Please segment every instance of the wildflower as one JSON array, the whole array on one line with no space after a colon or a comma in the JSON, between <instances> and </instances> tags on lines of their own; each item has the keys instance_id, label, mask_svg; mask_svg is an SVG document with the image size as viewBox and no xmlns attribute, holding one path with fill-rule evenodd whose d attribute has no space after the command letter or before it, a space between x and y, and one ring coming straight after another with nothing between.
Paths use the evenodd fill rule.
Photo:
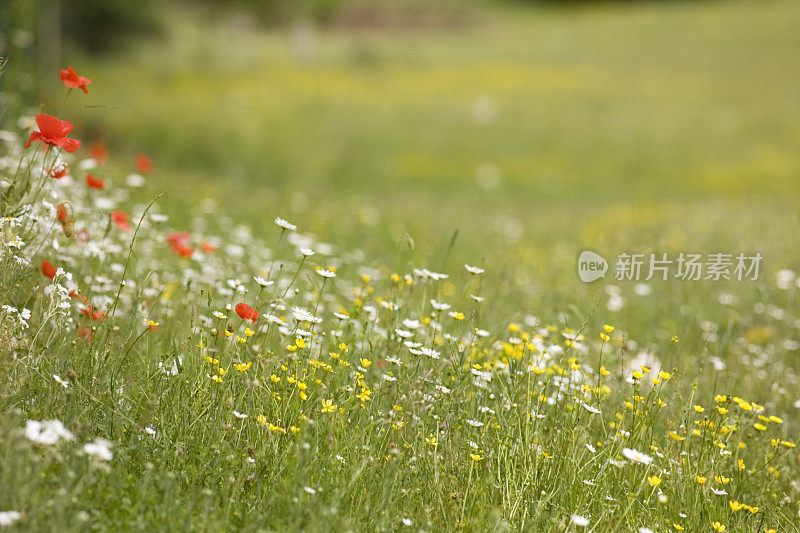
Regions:
<instances>
[{"instance_id":1,"label":"wildflower","mask_svg":"<svg viewBox=\"0 0 800 533\"><path fill-rule=\"evenodd\" d=\"M53 264L46 260L43 260L41 264L41 269L43 274L47 277L52 280L56 277L57 271L56 267Z\"/></svg>"},{"instance_id":2,"label":"wildflower","mask_svg":"<svg viewBox=\"0 0 800 533\"><path fill-rule=\"evenodd\" d=\"M110 215L112 221L119 229L128 233L132 232L132 228L129 222L129 215L121 210L115 210Z\"/></svg>"},{"instance_id":3,"label":"wildflower","mask_svg":"<svg viewBox=\"0 0 800 533\"><path fill-rule=\"evenodd\" d=\"M237 303L234 309L237 315L243 320L250 323L255 323L258 319L260 313L251 307L251 306L244 303Z\"/></svg>"},{"instance_id":4,"label":"wildflower","mask_svg":"<svg viewBox=\"0 0 800 533\"><path fill-rule=\"evenodd\" d=\"M0 511L0 526L10 526L12 525L23 517L23 515L20 511L10 510L8 511Z\"/></svg>"},{"instance_id":5,"label":"wildflower","mask_svg":"<svg viewBox=\"0 0 800 533\"><path fill-rule=\"evenodd\" d=\"M233 413L235 417L240 419L244 419L248 418L248 415L246 414L241 413L235 410L233 410Z\"/></svg>"},{"instance_id":6,"label":"wildflower","mask_svg":"<svg viewBox=\"0 0 800 533\"><path fill-rule=\"evenodd\" d=\"M60 120L55 117L44 114L40 114L36 116L36 121L39 131L33 131L25 145L25 148L29 148L32 142L43 142L52 146L58 146L70 153L76 152L80 146L81 141L74 139L68 138L67 134L73 129L73 125L69 122Z\"/></svg>"},{"instance_id":7,"label":"wildflower","mask_svg":"<svg viewBox=\"0 0 800 533\"><path fill-rule=\"evenodd\" d=\"M590 522L589 519L582 516L581 515L573 514L570 518L572 524L575 525L579 527L583 527L587 526Z\"/></svg>"},{"instance_id":8,"label":"wildflower","mask_svg":"<svg viewBox=\"0 0 800 533\"><path fill-rule=\"evenodd\" d=\"M240 372L244 372L248 370L252 365L252 362L249 362L245 363L234 363L234 368Z\"/></svg>"},{"instance_id":9,"label":"wildflower","mask_svg":"<svg viewBox=\"0 0 800 533\"><path fill-rule=\"evenodd\" d=\"M607 333L610 333L614 331L614 326L608 324L604 324L603 326L603 330Z\"/></svg>"},{"instance_id":10,"label":"wildflower","mask_svg":"<svg viewBox=\"0 0 800 533\"><path fill-rule=\"evenodd\" d=\"M86 183L89 188L101 190L104 189L105 185L103 181L95 177L90 174L86 174Z\"/></svg>"},{"instance_id":11,"label":"wildflower","mask_svg":"<svg viewBox=\"0 0 800 533\"><path fill-rule=\"evenodd\" d=\"M153 331L157 330L159 323L152 320L150 319L145 320L145 325L147 329Z\"/></svg>"},{"instance_id":12,"label":"wildflower","mask_svg":"<svg viewBox=\"0 0 800 533\"><path fill-rule=\"evenodd\" d=\"M292 231L296 231L298 227L294 225L285 220L278 217L274 220L275 224L282 228L286 230Z\"/></svg>"},{"instance_id":13,"label":"wildflower","mask_svg":"<svg viewBox=\"0 0 800 533\"><path fill-rule=\"evenodd\" d=\"M153 167L153 163L151 159L147 155L143 153L138 153L135 158L135 165L138 171L142 172L144 174L148 174L152 171Z\"/></svg>"},{"instance_id":14,"label":"wildflower","mask_svg":"<svg viewBox=\"0 0 800 533\"><path fill-rule=\"evenodd\" d=\"M85 77L79 76L75 70L71 67L66 67L68 68L60 71L60 78L67 88L78 88L82 89L84 93L88 94L87 85L91 83L91 80Z\"/></svg>"},{"instance_id":15,"label":"wildflower","mask_svg":"<svg viewBox=\"0 0 800 533\"><path fill-rule=\"evenodd\" d=\"M696 480L698 484L703 484L706 482L707 478L699 475L696 475Z\"/></svg>"},{"instance_id":16,"label":"wildflower","mask_svg":"<svg viewBox=\"0 0 800 533\"><path fill-rule=\"evenodd\" d=\"M68 440L73 440L74 436L70 431L66 429L60 420L54 419L45 421L28 420L25 427L25 434L28 439L38 444L51 445L57 444L61 439Z\"/></svg>"},{"instance_id":17,"label":"wildflower","mask_svg":"<svg viewBox=\"0 0 800 533\"><path fill-rule=\"evenodd\" d=\"M323 277L328 279L336 277L336 273L332 271L327 269L317 268L316 273Z\"/></svg>"},{"instance_id":18,"label":"wildflower","mask_svg":"<svg viewBox=\"0 0 800 533\"><path fill-rule=\"evenodd\" d=\"M321 411L324 413L333 412L335 411L337 407L331 400L327 400L323 399L322 401L321 399L322 407Z\"/></svg>"},{"instance_id":19,"label":"wildflower","mask_svg":"<svg viewBox=\"0 0 800 533\"><path fill-rule=\"evenodd\" d=\"M438 443L438 439L434 436L430 436L425 438L426 443L433 447L436 447Z\"/></svg>"},{"instance_id":20,"label":"wildflower","mask_svg":"<svg viewBox=\"0 0 800 533\"><path fill-rule=\"evenodd\" d=\"M310 487L304 487L305 492L312 495L316 494L317 491L314 489Z\"/></svg>"},{"instance_id":21,"label":"wildflower","mask_svg":"<svg viewBox=\"0 0 800 533\"><path fill-rule=\"evenodd\" d=\"M475 454L470 454L471 459L474 461L480 461L482 458L482 456Z\"/></svg>"},{"instance_id":22,"label":"wildflower","mask_svg":"<svg viewBox=\"0 0 800 533\"><path fill-rule=\"evenodd\" d=\"M693 407L695 411L699 413L703 413L705 410L702 406L696 405Z\"/></svg>"},{"instance_id":23,"label":"wildflower","mask_svg":"<svg viewBox=\"0 0 800 533\"><path fill-rule=\"evenodd\" d=\"M657 476L653 475L653 476L648 477L648 482L653 486L657 486L661 484L661 478Z\"/></svg>"},{"instance_id":24,"label":"wildflower","mask_svg":"<svg viewBox=\"0 0 800 533\"><path fill-rule=\"evenodd\" d=\"M712 523L712 528L717 532L722 532L726 530L726 526L717 521L716 521Z\"/></svg>"},{"instance_id":25,"label":"wildflower","mask_svg":"<svg viewBox=\"0 0 800 533\"><path fill-rule=\"evenodd\" d=\"M665 381L671 379L671 377L672 377L670 373L662 370L663 371L659 371L658 374L659 378Z\"/></svg>"},{"instance_id":26,"label":"wildflower","mask_svg":"<svg viewBox=\"0 0 800 533\"><path fill-rule=\"evenodd\" d=\"M631 448L623 448L622 455L628 459L633 462L642 464L647 465L652 462L652 457L648 455Z\"/></svg>"},{"instance_id":27,"label":"wildflower","mask_svg":"<svg viewBox=\"0 0 800 533\"><path fill-rule=\"evenodd\" d=\"M484 269L477 267L471 266L467 264L464 264L465 268L469 273L477 275L484 273Z\"/></svg>"},{"instance_id":28,"label":"wildflower","mask_svg":"<svg viewBox=\"0 0 800 533\"><path fill-rule=\"evenodd\" d=\"M82 449L84 453L98 457L106 461L110 461L112 459L113 455L110 448L112 444L110 441L100 438L98 438L92 443L85 444Z\"/></svg>"},{"instance_id":29,"label":"wildflower","mask_svg":"<svg viewBox=\"0 0 800 533\"><path fill-rule=\"evenodd\" d=\"M269 281L264 278L260 276L254 276L254 281L255 279L256 283L262 287L266 287L273 284L275 282L270 280Z\"/></svg>"},{"instance_id":30,"label":"wildflower","mask_svg":"<svg viewBox=\"0 0 800 533\"><path fill-rule=\"evenodd\" d=\"M456 312L452 311L454 312L450 312L447 314L456 320L462 320L466 317L465 316L462 312Z\"/></svg>"}]
</instances>

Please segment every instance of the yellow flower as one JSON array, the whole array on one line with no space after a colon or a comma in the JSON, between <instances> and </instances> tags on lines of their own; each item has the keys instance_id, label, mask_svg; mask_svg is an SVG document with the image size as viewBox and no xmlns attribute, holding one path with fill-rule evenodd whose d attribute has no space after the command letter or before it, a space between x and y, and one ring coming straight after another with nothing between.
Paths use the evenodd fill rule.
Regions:
<instances>
[{"instance_id":1,"label":"yellow flower","mask_svg":"<svg viewBox=\"0 0 800 533\"><path fill-rule=\"evenodd\" d=\"M712 525L713 529L718 532L722 532L726 530L726 526L716 521L712 523Z\"/></svg>"},{"instance_id":2,"label":"yellow flower","mask_svg":"<svg viewBox=\"0 0 800 533\"><path fill-rule=\"evenodd\" d=\"M632 373L632 377L635 379L640 379L643 377L643 373L639 371L633 371Z\"/></svg>"},{"instance_id":3,"label":"yellow flower","mask_svg":"<svg viewBox=\"0 0 800 533\"><path fill-rule=\"evenodd\" d=\"M345 352L349 352L349 348L348 345L343 342L339 344L340 351L341 350Z\"/></svg>"},{"instance_id":4,"label":"yellow flower","mask_svg":"<svg viewBox=\"0 0 800 533\"><path fill-rule=\"evenodd\" d=\"M652 378L651 381L654 385L659 385L661 382L661 380L657 378Z\"/></svg>"},{"instance_id":5,"label":"yellow flower","mask_svg":"<svg viewBox=\"0 0 800 533\"><path fill-rule=\"evenodd\" d=\"M438 442L437 438L434 436L433 436L426 437L426 443L433 447L437 446Z\"/></svg>"},{"instance_id":6,"label":"yellow flower","mask_svg":"<svg viewBox=\"0 0 800 533\"><path fill-rule=\"evenodd\" d=\"M302 348L306 346L306 341L303 339L298 337L298 338L295 339L295 344L297 347L298 348Z\"/></svg>"},{"instance_id":7,"label":"yellow flower","mask_svg":"<svg viewBox=\"0 0 800 533\"><path fill-rule=\"evenodd\" d=\"M228 371L220 367L219 369L218 367L219 374L222 376L226 375L228 372Z\"/></svg>"},{"instance_id":8,"label":"yellow flower","mask_svg":"<svg viewBox=\"0 0 800 533\"><path fill-rule=\"evenodd\" d=\"M720 415L724 415L728 413L728 409L724 407L719 406L716 408Z\"/></svg>"},{"instance_id":9,"label":"yellow flower","mask_svg":"<svg viewBox=\"0 0 800 533\"><path fill-rule=\"evenodd\" d=\"M661 478L655 475L653 476L648 477L648 482L653 486L657 486L661 484Z\"/></svg>"},{"instance_id":10,"label":"yellow flower","mask_svg":"<svg viewBox=\"0 0 800 533\"><path fill-rule=\"evenodd\" d=\"M256 419L258 423L262 424L263 425L267 425L267 420L265 416L263 415L259 415Z\"/></svg>"},{"instance_id":11,"label":"yellow flower","mask_svg":"<svg viewBox=\"0 0 800 533\"><path fill-rule=\"evenodd\" d=\"M706 482L707 478L699 475L696 475L696 480L698 484L703 484Z\"/></svg>"},{"instance_id":12,"label":"yellow flower","mask_svg":"<svg viewBox=\"0 0 800 533\"><path fill-rule=\"evenodd\" d=\"M603 325L603 329L606 333L610 333L614 331L614 326L608 324L604 324L606 325Z\"/></svg>"},{"instance_id":13,"label":"yellow flower","mask_svg":"<svg viewBox=\"0 0 800 533\"><path fill-rule=\"evenodd\" d=\"M702 406L696 405L694 407L695 412L701 413L705 411L705 410Z\"/></svg>"},{"instance_id":14,"label":"yellow flower","mask_svg":"<svg viewBox=\"0 0 800 533\"><path fill-rule=\"evenodd\" d=\"M221 377L217 375L213 375L212 377L211 375L211 379L216 382L222 382L222 378Z\"/></svg>"},{"instance_id":15,"label":"yellow flower","mask_svg":"<svg viewBox=\"0 0 800 533\"><path fill-rule=\"evenodd\" d=\"M291 345L287 345L286 347L288 351L292 352L296 350L297 350L297 346L293 344Z\"/></svg>"},{"instance_id":16,"label":"yellow flower","mask_svg":"<svg viewBox=\"0 0 800 533\"><path fill-rule=\"evenodd\" d=\"M234 367L239 371L241 372L245 372L247 370L252 366L252 362L248 362L246 363L234 363Z\"/></svg>"},{"instance_id":17,"label":"yellow flower","mask_svg":"<svg viewBox=\"0 0 800 533\"><path fill-rule=\"evenodd\" d=\"M732 511L738 511L742 509L743 505L740 503L736 501L731 500L730 502L729 500L729 505Z\"/></svg>"},{"instance_id":18,"label":"yellow flower","mask_svg":"<svg viewBox=\"0 0 800 533\"><path fill-rule=\"evenodd\" d=\"M327 400L323 399L322 401L321 399L322 407L321 411L324 413L334 412L337 409L337 405L333 404L332 400Z\"/></svg>"},{"instance_id":19,"label":"yellow flower","mask_svg":"<svg viewBox=\"0 0 800 533\"><path fill-rule=\"evenodd\" d=\"M510 323L508 326L509 331L513 333L518 332L520 329L519 325L518 325L514 323Z\"/></svg>"},{"instance_id":20,"label":"yellow flower","mask_svg":"<svg viewBox=\"0 0 800 533\"><path fill-rule=\"evenodd\" d=\"M365 368L369 367L372 363L368 360L363 358L360 358L359 363L360 361L361 366Z\"/></svg>"},{"instance_id":21,"label":"yellow flower","mask_svg":"<svg viewBox=\"0 0 800 533\"><path fill-rule=\"evenodd\" d=\"M766 431L767 427L762 424L758 423L754 423L753 426L756 430L762 431Z\"/></svg>"},{"instance_id":22,"label":"yellow flower","mask_svg":"<svg viewBox=\"0 0 800 533\"><path fill-rule=\"evenodd\" d=\"M715 397L715 401L719 403L723 403L727 401L727 396L723 395L716 395Z\"/></svg>"},{"instance_id":23,"label":"yellow flower","mask_svg":"<svg viewBox=\"0 0 800 533\"><path fill-rule=\"evenodd\" d=\"M231 337L233 334L234 333L226 329L225 332L226 337Z\"/></svg>"},{"instance_id":24,"label":"yellow flower","mask_svg":"<svg viewBox=\"0 0 800 533\"><path fill-rule=\"evenodd\" d=\"M255 333L256 332L249 328L246 328L245 331L245 335L248 337L252 337Z\"/></svg>"},{"instance_id":25,"label":"yellow flower","mask_svg":"<svg viewBox=\"0 0 800 533\"><path fill-rule=\"evenodd\" d=\"M286 430L282 427L271 424L273 423L268 423L268 427L270 431L277 432L286 433Z\"/></svg>"},{"instance_id":26,"label":"yellow flower","mask_svg":"<svg viewBox=\"0 0 800 533\"><path fill-rule=\"evenodd\" d=\"M675 530L679 531L683 531L684 529L684 527L676 523L673 523L672 525Z\"/></svg>"},{"instance_id":27,"label":"yellow flower","mask_svg":"<svg viewBox=\"0 0 800 533\"><path fill-rule=\"evenodd\" d=\"M715 479L717 483L722 484L727 484L730 482L730 478L722 476L715 476Z\"/></svg>"},{"instance_id":28,"label":"yellow flower","mask_svg":"<svg viewBox=\"0 0 800 533\"><path fill-rule=\"evenodd\" d=\"M667 380L671 379L672 375L668 372L661 370L658 374L659 378L666 381Z\"/></svg>"},{"instance_id":29,"label":"yellow flower","mask_svg":"<svg viewBox=\"0 0 800 533\"><path fill-rule=\"evenodd\" d=\"M600 335L601 340L605 341L603 342L608 342L610 341L610 337L608 334L601 332Z\"/></svg>"},{"instance_id":30,"label":"yellow flower","mask_svg":"<svg viewBox=\"0 0 800 533\"><path fill-rule=\"evenodd\" d=\"M783 420L780 418L776 416L773 415L769 417L769 420L775 423L779 424L783 423Z\"/></svg>"},{"instance_id":31,"label":"yellow flower","mask_svg":"<svg viewBox=\"0 0 800 533\"><path fill-rule=\"evenodd\" d=\"M461 312L454 312L449 315L456 320L463 320L465 317L465 315Z\"/></svg>"},{"instance_id":32,"label":"yellow flower","mask_svg":"<svg viewBox=\"0 0 800 533\"><path fill-rule=\"evenodd\" d=\"M677 441L684 441L685 439L685 437L679 435L673 431L672 430L669 434L669 437Z\"/></svg>"},{"instance_id":33,"label":"yellow flower","mask_svg":"<svg viewBox=\"0 0 800 533\"><path fill-rule=\"evenodd\" d=\"M396 404L393 404L393 409L396 411L402 411L403 409L402 407Z\"/></svg>"},{"instance_id":34,"label":"yellow flower","mask_svg":"<svg viewBox=\"0 0 800 533\"><path fill-rule=\"evenodd\" d=\"M745 465L744 461L740 458L737 462L738 470L740 471L745 469Z\"/></svg>"},{"instance_id":35,"label":"yellow flower","mask_svg":"<svg viewBox=\"0 0 800 533\"><path fill-rule=\"evenodd\" d=\"M480 461L482 458L482 456L475 454L470 454L470 458L471 457L473 461Z\"/></svg>"},{"instance_id":36,"label":"yellow flower","mask_svg":"<svg viewBox=\"0 0 800 533\"><path fill-rule=\"evenodd\" d=\"M795 448L796 446L793 442L787 441L781 441L781 444L786 447L789 448Z\"/></svg>"},{"instance_id":37,"label":"yellow flower","mask_svg":"<svg viewBox=\"0 0 800 533\"><path fill-rule=\"evenodd\" d=\"M204 358L207 362L213 365L214 365L219 363L219 360L208 356L207 354Z\"/></svg>"},{"instance_id":38,"label":"yellow flower","mask_svg":"<svg viewBox=\"0 0 800 533\"><path fill-rule=\"evenodd\" d=\"M300 431L300 428L296 426L293 425L289 428L291 432L296 434L297 433Z\"/></svg>"},{"instance_id":39,"label":"yellow flower","mask_svg":"<svg viewBox=\"0 0 800 533\"><path fill-rule=\"evenodd\" d=\"M603 376L609 375L611 373L603 366L601 366L600 369L600 374Z\"/></svg>"}]
</instances>

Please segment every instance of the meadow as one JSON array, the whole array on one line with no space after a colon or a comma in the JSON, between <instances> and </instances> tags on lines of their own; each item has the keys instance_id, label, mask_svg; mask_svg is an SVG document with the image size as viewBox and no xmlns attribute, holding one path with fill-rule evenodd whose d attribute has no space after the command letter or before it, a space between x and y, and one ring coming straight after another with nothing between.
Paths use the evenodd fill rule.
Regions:
<instances>
[{"instance_id":1,"label":"meadow","mask_svg":"<svg viewBox=\"0 0 800 533\"><path fill-rule=\"evenodd\" d=\"M68 51L69 65L91 80L87 94L46 73L46 91L14 117L4 110L0 143L0 452L0 525L20 530L273 530L796 531L800 529L797 438L800 403L800 180L800 46L800 4L778 0L617 4L564 8L475 4L466 25L434 31L261 30L236 17L214 19L173 6L163 10L170 31L163 40L143 40L121 55L99 58ZM763 262L756 280L615 280L614 257L634 253L762 254ZM577 277L578 254L593 249L612 263L605 278L586 284ZM67 137L83 141L78 149L42 120L43 113L75 124ZM12 62L1 76L17 74Z\"/></svg>"}]
</instances>

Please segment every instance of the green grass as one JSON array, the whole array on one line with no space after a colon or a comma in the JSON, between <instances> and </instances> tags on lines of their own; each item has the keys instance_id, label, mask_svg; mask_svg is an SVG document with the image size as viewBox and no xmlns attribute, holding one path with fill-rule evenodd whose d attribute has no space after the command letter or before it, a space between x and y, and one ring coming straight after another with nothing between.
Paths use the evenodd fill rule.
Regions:
<instances>
[{"instance_id":1,"label":"green grass","mask_svg":"<svg viewBox=\"0 0 800 533\"><path fill-rule=\"evenodd\" d=\"M300 61L288 33L264 33L166 8L170 39L141 43L123 56L102 60L71 56L69 63L94 80L90 95L64 93L54 80L40 110L76 122L75 138L107 140L113 157L92 172L107 181L107 192L87 190L79 165L86 152L69 161L74 181L43 178L35 163L42 153L0 140L1 216L0 302L32 312L26 326L11 309L0 312L0 510L21 510L20 530L500 530L579 531L572 514L588 518L587 530L711 531L715 521L732 531L798 531L797 401L800 397L798 287L778 288L778 270L800 271L798 184L800 9L795 1L608 4L572 10L475 5L474 26L440 33L320 33L312 60ZM765 257L759 281L650 281L650 295L639 295L632 282L614 281L579 282L576 256L589 248L612 260L618 253L759 252ZM49 292L72 284L62 275L51 284L38 270L45 259L71 272L85 299L113 317L92 322L80 312L86 303ZM27 420L60 419L75 438L55 445L37 444L23 434ZM189 231L194 248L207 238L221 246L216 252L179 259L165 240L172 231ZM166 222L147 216L134 239L108 222L111 208L131 213L134 223L162 190L150 212L169 215ZM157 167L141 190L124 185L136 151L149 153ZM221 320L211 314L243 300L263 313L251 338L232 310ZM411 317L423 322L412 338L440 352L439 359L413 353L397 336ZM52 205L68 200L78 236L88 231L88 242L61 231ZM496 102L498 116L486 124L474 120L473 107L481 97ZM98 437L112 441L112 460L85 454L81 448ZM500 171L500 183L486 190L474 177L489 162ZM318 326L291 316L296 305L324 319ZM272 223L276 215L297 223L300 233L284 232ZM651 455L649 466L626 459L625 447ZM445 280L425 281L414 268L448 273ZM459 319L432 307L431 298L451 304ZM608 293L617 290L627 303L611 311ZM314 267L336 267L336 277L325 282ZM286 319L287 331L265 321L269 312ZM252 276L268 276L277 284L261 290ZM228 280L240 279L247 292L231 293ZM463 263L486 267L482 275L467 274ZM608 341L600 341L604 323L616 326ZM301 261L301 245L319 252ZM312 332L300 346L295 328Z\"/></svg>"}]
</instances>

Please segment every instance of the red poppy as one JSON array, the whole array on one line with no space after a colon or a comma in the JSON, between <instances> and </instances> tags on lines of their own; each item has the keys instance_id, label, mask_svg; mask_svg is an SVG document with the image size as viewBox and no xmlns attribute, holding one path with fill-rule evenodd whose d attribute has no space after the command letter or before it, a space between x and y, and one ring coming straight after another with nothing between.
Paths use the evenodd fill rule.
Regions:
<instances>
[{"instance_id":1,"label":"red poppy","mask_svg":"<svg viewBox=\"0 0 800 533\"><path fill-rule=\"evenodd\" d=\"M80 146L81 141L75 139L67 138L67 134L73 129L73 125L69 122L60 120L55 117L44 114L40 114L36 116L36 122L40 131L33 131L24 147L29 148L32 142L43 142L53 146L59 146L64 148L67 152L72 153L76 152Z\"/></svg>"},{"instance_id":2,"label":"red poppy","mask_svg":"<svg viewBox=\"0 0 800 533\"><path fill-rule=\"evenodd\" d=\"M136 155L135 161L135 165L138 170L143 173L148 174L152 171L153 167L153 162L146 154L140 153Z\"/></svg>"},{"instance_id":3,"label":"red poppy","mask_svg":"<svg viewBox=\"0 0 800 533\"><path fill-rule=\"evenodd\" d=\"M104 319L108 316L104 312L95 310L91 306L87 306L79 311L83 314L88 317L93 321L99 321Z\"/></svg>"},{"instance_id":4,"label":"red poppy","mask_svg":"<svg viewBox=\"0 0 800 533\"><path fill-rule=\"evenodd\" d=\"M173 250L179 255L184 258L188 258L188 257L192 256L195 250L187 244L182 242L173 246Z\"/></svg>"},{"instance_id":5,"label":"red poppy","mask_svg":"<svg viewBox=\"0 0 800 533\"><path fill-rule=\"evenodd\" d=\"M51 280L54 280L55 276L56 276L57 270L55 266L47 260L43 260L41 264L41 269L43 274Z\"/></svg>"},{"instance_id":6,"label":"red poppy","mask_svg":"<svg viewBox=\"0 0 800 533\"><path fill-rule=\"evenodd\" d=\"M68 224L72 220L70 220L67 206L63 203L59 203L56 209L57 211L57 217L59 221L62 225Z\"/></svg>"},{"instance_id":7,"label":"red poppy","mask_svg":"<svg viewBox=\"0 0 800 533\"><path fill-rule=\"evenodd\" d=\"M93 159L100 163L104 162L108 156L108 151L106 145L102 142L96 142L89 146L90 152Z\"/></svg>"},{"instance_id":8,"label":"red poppy","mask_svg":"<svg viewBox=\"0 0 800 533\"><path fill-rule=\"evenodd\" d=\"M128 233L132 232L132 228L129 222L129 215L121 210L116 210L111 213L111 220L119 229Z\"/></svg>"},{"instance_id":9,"label":"red poppy","mask_svg":"<svg viewBox=\"0 0 800 533\"><path fill-rule=\"evenodd\" d=\"M250 323L254 323L258 320L259 312L249 305L242 303L238 303L235 307L235 312L241 319Z\"/></svg>"},{"instance_id":10,"label":"red poppy","mask_svg":"<svg viewBox=\"0 0 800 533\"><path fill-rule=\"evenodd\" d=\"M92 333L89 327L85 327L81 328L77 331L76 336L85 340L86 342L91 344L92 340Z\"/></svg>"},{"instance_id":11,"label":"red poppy","mask_svg":"<svg viewBox=\"0 0 800 533\"><path fill-rule=\"evenodd\" d=\"M56 179L60 179L66 176L68 172L67 167L65 166L58 169L51 169L50 171L50 175L51 177Z\"/></svg>"},{"instance_id":12,"label":"red poppy","mask_svg":"<svg viewBox=\"0 0 800 533\"><path fill-rule=\"evenodd\" d=\"M96 178L90 174L86 174L86 182L89 187L93 189L104 189L104 184L103 180Z\"/></svg>"},{"instance_id":13,"label":"red poppy","mask_svg":"<svg viewBox=\"0 0 800 533\"><path fill-rule=\"evenodd\" d=\"M91 83L90 79L78 75L76 71L71 67L67 67L67 70L60 70L60 78L63 83L64 81L65 86L71 88L81 88L84 93L88 94L88 90L86 86Z\"/></svg>"},{"instance_id":14,"label":"red poppy","mask_svg":"<svg viewBox=\"0 0 800 533\"><path fill-rule=\"evenodd\" d=\"M174 247L180 244L188 245L190 241L190 236L188 232L177 232L167 235L167 241Z\"/></svg>"},{"instance_id":15,"label":"red poppy","mask_svg":"<svg viewBox=\"0 0 800 533\"><path fill-rule=\"evenodd\" d=\"M203 241L201 244L201 248L204 253L213 253L217 250L217 246L207 241Z\"/></svg>"}]
</instances>

